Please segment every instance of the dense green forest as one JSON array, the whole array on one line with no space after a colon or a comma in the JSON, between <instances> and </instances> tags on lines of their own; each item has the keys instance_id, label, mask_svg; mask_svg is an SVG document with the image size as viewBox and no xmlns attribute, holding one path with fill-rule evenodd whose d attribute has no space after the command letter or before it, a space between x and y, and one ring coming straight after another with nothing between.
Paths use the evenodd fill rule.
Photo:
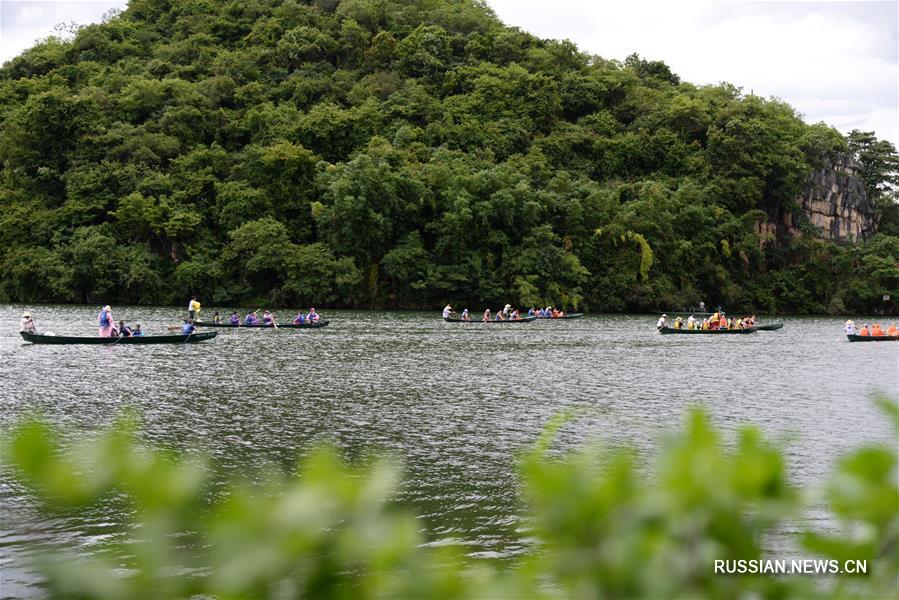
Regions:
<instances>
[{"instance_id":1,"label":"dense green forest","mask_svg":"<svg viewBox=\"0 0 899 600\"><path fill-rule=\"evenodd\" d=\"M207 304L271 303L285 305L432 307L451 301L455 305L548 304L598 311L627 311L705 303L764 312L824 313L894 311L899 293L899 210L896 205L897 157L893 145L858 131L847 139L825 124L806 125L792 106L746 94L731 84L700 87L684 82L663 63L632 55L623 63L585 54L568 41L544 40L501 23L484 3L473 0L230 0L132 0L124 12L37 45L0 68L0 269L0 299L19 301L178 303L194 292ZM866 186L878 203L879 233L864 241L838 246L801 221L796 197L809 173L840 151L860 159ZM803 235L761 238L758 225L791 214Z\"/></svg>"}]
</instances>

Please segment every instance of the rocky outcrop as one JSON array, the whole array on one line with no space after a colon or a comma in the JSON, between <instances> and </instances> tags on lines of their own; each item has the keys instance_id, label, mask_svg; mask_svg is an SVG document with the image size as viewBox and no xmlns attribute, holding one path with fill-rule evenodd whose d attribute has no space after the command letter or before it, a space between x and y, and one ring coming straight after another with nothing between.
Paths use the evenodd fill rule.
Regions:
<instances>
[{"instance_id":1,"label":"rocky outcrop","mask_svg":"<svg viewBox=\"0 0 899 600\"><path fill-rule=\"evenodd\" d=\"M822 233L826 238L836 241L848 241L866 238L874 234L876 224L873 201L867 196L862 179L858 176L859 165L851 157L840 155L826 167L815 171L810 175L798 199L803 214L811 224L821 229ZM781 223L788 231L794 229L795 225L791 222Z\"/></svg>"}]
</instances>

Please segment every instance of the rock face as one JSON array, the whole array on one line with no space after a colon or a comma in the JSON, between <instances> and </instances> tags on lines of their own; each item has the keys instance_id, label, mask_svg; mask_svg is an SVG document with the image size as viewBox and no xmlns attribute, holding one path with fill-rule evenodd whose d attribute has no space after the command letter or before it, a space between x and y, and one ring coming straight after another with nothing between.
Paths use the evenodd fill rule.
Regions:
<instances>
[{"instance_id":1,"label":"rock face","mask_svg":"<svg viewBox=\"0 0 899 600\"><path fill-rule=\"evenodd\" d=\"M828 167L814 171L809 177L798 199L804 214L812 225L820 228L824 237L836 241L848 241L867 238L875 232L876 226L873 201L867 197L863 182L858 175L859 165L850 157L841 154ZM786 222L782 224L788 230L793 229L793 223Z\"/></svg>"}]
</instances>

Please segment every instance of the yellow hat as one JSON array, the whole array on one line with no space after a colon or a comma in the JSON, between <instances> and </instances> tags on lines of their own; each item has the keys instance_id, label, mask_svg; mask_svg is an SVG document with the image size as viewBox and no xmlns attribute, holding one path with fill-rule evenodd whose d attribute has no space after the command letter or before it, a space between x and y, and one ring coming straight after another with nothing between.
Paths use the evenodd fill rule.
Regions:
<instances>
[{"instance_id":1,"label":"yellow hat","mask_svg":"<svg viewBox=\"0 0 899 600\"><path fill-rule=\"evenodd\" d=\"M26 311L26 312L23 313L22 317L25 318L31 318L32 316L32 314L31 313Z\"/></svg>"}]
</instances>

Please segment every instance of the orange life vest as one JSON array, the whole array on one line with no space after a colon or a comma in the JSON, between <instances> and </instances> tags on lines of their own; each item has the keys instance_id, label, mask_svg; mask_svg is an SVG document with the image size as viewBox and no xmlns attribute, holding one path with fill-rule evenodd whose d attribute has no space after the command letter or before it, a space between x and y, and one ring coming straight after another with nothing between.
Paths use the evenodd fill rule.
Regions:
<instances>
[{"instance_id":1,"label":"orange life vest","mask_svg":"<svg viewBox=\"0 0 899 600\"><path fill-rule=\"evenodd\" d=\"M858 335L861 336L869 336L870 334L867 327L865 326L863 326Z\"/></svg>"},{"instance_id":2,"label":"orange life vest","mask_svg":"<svg viewBox=\"0 0 899 600\"><path fill-rule=\"evenodd\" d=\"M874 336L882 336L885 334L884 333L879 324L874 324L871 331L871 335Z\"/></svg>"},{"instance_id":3,"label":"orange life vest","mask_svg":"<svg viewBox=\"0 0 899 600\"><path fill-rule=\"evenodd\" d=\"M887 333L890 336L896 337L894 336L899 336L899 329L896 328L895 324L893 324L888 328Z\"/></svg>"}]
</instances>

